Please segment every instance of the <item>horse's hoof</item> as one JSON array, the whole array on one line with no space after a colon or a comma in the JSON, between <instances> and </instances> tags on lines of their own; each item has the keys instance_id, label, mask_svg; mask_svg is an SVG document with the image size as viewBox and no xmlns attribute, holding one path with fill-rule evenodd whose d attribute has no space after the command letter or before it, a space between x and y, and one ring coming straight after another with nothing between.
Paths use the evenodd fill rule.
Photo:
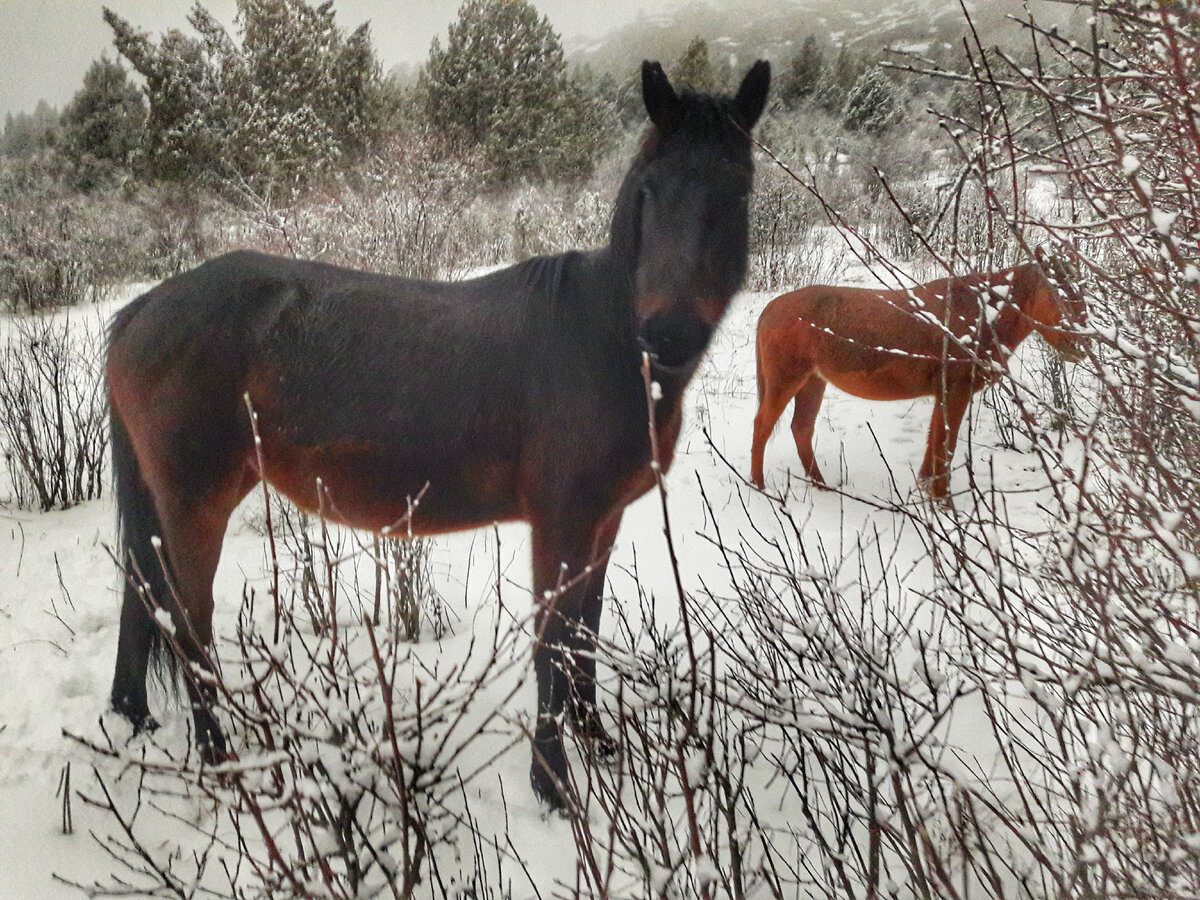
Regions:
<instances>
[{"instance_id":1,"label":"horse's hoof","mask_svg":"<svg viewBox=\"0 0 1200 900\"><path fill-rule=\"evenodd\" d=\"M533 743L533 757L530 772L530 780L535 796L553 811L562 812L566 810L568 802L566 793L567 777L567 763L558 722L551 720L540 722Z\"/></svg>"},{"instance_id":2,"label":"horse's hoof","mask_svg":"<svg viewBox=\"0 0 1200 900\"><path fill-rule=\"evenodd\" d=\"M617 743L608 733L601 723L599 713L594 708L583 712L577 712L572 718L573 730L576 736L584 742L593 758L606 762L611 762L619 756L619 747Z\"/></svg>"},{"instance_id":3,"label":"horse's hoof","mask_svg":"<svg viewBox=\"0 0 1200 900\"><path fill-rule=\"evenodd\" d=\"M110 702L110 709L125 719L131 725L133 737L146 733L151 733L160 727L156 719L152 716L144 703L140 703L123 698L114 697Z\"/></svg>"},{"instance_id":4,"label":"horse's hoof","mask_svg":"<svg viewBox=\"0 0 1200 900\"><path fill-rule=\"evenodd\" d=\"M232 757L224 734L212 714L206 711L197 711L194 716L194 721L196 732L195 742L202 761L206 765L217 765L229 761Z\"/></svg>"},{"instance_id":5,"label":"horse's hoof","mask_svg":"<svg viewBox=\"0 0 1200 900\"><path fill-rule=\"evenodd\" d=\"M530 780L533 791L539 802L548 808L550 812L565 814L567 807L567 800L563 793L559 791L558 782L544 768L536 759L530 769Z\"/></svg>"}]
</instances>

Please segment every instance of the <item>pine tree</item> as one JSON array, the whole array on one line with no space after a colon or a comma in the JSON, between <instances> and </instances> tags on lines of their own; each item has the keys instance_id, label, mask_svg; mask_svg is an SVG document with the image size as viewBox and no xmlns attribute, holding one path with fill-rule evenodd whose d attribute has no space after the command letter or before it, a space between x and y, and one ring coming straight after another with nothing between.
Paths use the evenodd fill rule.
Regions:
<instances>
[{"instance_id":1,"label":"pine tree","mask_svg":"<svg viewBox=\"0 0 1200 900\"><path fill-rule=\"evenodd\" d=\"M140 92L128 79L126 71L119 63L102 56L92 64L84 77L83 85L62 114L62 139L58 151L59 156L73 172L76 186L89 191L123 170L128 171L132 166L135 153L140 149L147 111Z\"/></svg>"},{"instance_id":2,"label":"pine tree","mask_svg":"<svg viewBox=\"0 0 1200 900\"><path fill-rule=\"evenodd\" d=\"M496 177L502 181L529 174L561 177L588 173L599 142L599 117L593 98L574 85L568 76L561 42L549 22L526 0L467 0L450 28L445 49L435 37L418 86L427 123L436 131L468 148L481 148Z\"/></svg>"},{"instance_id":3,"label":"pine tree","mask_svg":"<svg viewBox=\"0 0 1200 900\"><path fill-rule=\"evenodd\" d=\"M822 79L825 67L824 54L815 35L808 35L780 81L778 95L781 102L790 107L813 95Z\"/></svg>"},{"instance_id":4,"label":"pine tree","mask_svg":"<svg viewBox=\"0 0 1200 900\"><path fill-rule=\"evenodd\" d=\"M707 42L698 36L692 40L671 69L670 76L673 83L680 86L686 86L698 92L710 93L717 89L716 78L710 60Z\"/></svg>"},{"instance_id":5,"label":"pine tree","mask_svg":"<svg viewBox=\"0 0 1200 900\"><path fill-rule=\"evenodd\" d=\"M825 75L815 93L817 103L828 112L836 115L842 113L847 97L866 67L864 61L843 44L840 48L833 64L825 70Z\"/></svg>"},{"instance_id":6,"label":"pine tree","mask_svg":"<svg viewBox=\"0 0 1200 900\"><path fill-rule=\"evenodd\" d=\"M842 125L846 130L863 132L875 135L881 134L898 122L902 111L902 105L897 87L878 66L866 70L854 85L847 99L842 119Z\"/></svg>"},{"instance_id":7,"label":"pine tree","mask_svg":"<svg viewBox=\"0 0 1200 900\"><path fill-rule=\"evenodd\" d=\"M114 43L118 51L145 80L144 90L149 106L144 147L149 174L161 179L185 181L212 175L222 163L222 133L227 130L227 122L219 121L216 91L217 73L211 64L203 42L171 29L156 46L148 36L106 8L103 16L114 32Z\"/></svg>"},{"instance_id":8,"label":"pine tree","mask_svg":"<svg viewBox=\"0 0 1200 900\"><path fill-rule=\"evenodd\" d=\"M378 138L383 113L381 77L366 24L347 36L336 24L331 0L312 7L303 0L238 0L239 44L203 6L195 5L188 17L197 39L171 30L156 44L107 9L104 16L114 31L116 47L145 78L150 107L147 150L153 174L162 178L186 180L218 176L239 178L278 190L359 155Z\"/></svg>"}]
</instances>

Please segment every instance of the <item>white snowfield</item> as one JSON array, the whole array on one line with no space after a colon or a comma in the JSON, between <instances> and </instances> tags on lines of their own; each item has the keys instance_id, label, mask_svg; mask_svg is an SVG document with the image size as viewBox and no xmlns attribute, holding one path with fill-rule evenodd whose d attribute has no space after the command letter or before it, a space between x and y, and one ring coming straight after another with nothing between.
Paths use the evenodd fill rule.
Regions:
<instances>
[{"instance_id":1,"label":"white snowfield","mask_svg":"<svg viewBox=\"0 0 1200 900\"><path fill-rule=\"evenodd\" d=\"M90 769L98 759L63 732L102 740L101 726L123 742L129 728L106 710L117 637L120 584L109 550L115 538L115 515L107 487L104 499L64 511L41 514L0 506L0 899L79 897L75 886L109 885L118 867L96 839L120 831L112 816L73 798L73 834L64 834L60 779L69 763L71 790L100 797ZM737 297L688 393L684 432L665 484L685 588L723 596L730 578L713 543L718 528L727 545L743 539L756 546L780 531L777 496L786 497L786 510L835 556L861 539L877 543L892 586L888 602L918 614L932 579L926 551L907 517L944 515L925 501L914 481L924 450L931 400L872 404L829 389L818 421L815 444L822 467L837 491L816 491L805 482L788 427L780 427L766 450L767 495L747 486L752 421L755 413L754 330L758 314L774 294L746 293ZM508 732L485 736L469 755L477 763L508 742L514 747L470 783L471 808L482 831L509 838L543 897L576 883L574 844L569 823L539 809L528 784L528 743L520 737L519 723L534 711L536 689L528 677L505 711ZM456 615L451 636L423 641L416 654L432 668L440 657L462 655L474 629L487 633L500 613L493 588L498 567L502 574L504 607L514 613L529 609L528 534L522 525L438 538L433 553L436 586ZM613 634L616 608L639 615L634 570L665 622L679 612L667 555L659 495L651 492L626 512L610 569L603 633ZM1004 496L1010 518L1036 528L1047 481L1035 454L1000 448L994 416L977 395L964 427L950 484L962 487L970 463L977 483ZM257 490L232 523L217 576L215 630L219 640L233 635L239 602L247 585L262 593L268 582L266 540L247 523L261 513L262 497ZM150 703L163 725L154 742L181 754L187 742L187 713L154 694ZM979 725L964 714L947 732L970 752L987 753ZM120 803L133 803L136 777L105 762L101 766ZM132 288L120 301L70 313L75 322L94 327L139 292ZM162 847L196 838L183 820L163 824ZM517 898L535 895L515 864L508 873ZM180 809L202 824L214 811L199 800ZM1012 366L1045 350L1036 337L1022 346ZM512 672L493 690L498 703L518 676ZM755 785L764 786L772 772L766 759ZM866 284L867 273L859 268L845 280ZM899 501L907 515L875 507ZM349 619L340 625L351 632L359 625Z\"/></svg>"}]
</instances>

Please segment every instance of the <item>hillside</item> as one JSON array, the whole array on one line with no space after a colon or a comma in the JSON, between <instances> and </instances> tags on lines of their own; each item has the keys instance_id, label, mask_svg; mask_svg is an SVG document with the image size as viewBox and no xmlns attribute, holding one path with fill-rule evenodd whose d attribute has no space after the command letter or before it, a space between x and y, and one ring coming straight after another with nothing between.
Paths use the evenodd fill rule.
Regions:
<instances>
[{"instance_id":1,"label":"hillside","mask_svg":"<svg viewBox=\"0 0 1200 900\"><path fill-rule=\"evenodd\" d=\"M855 50L878 52L886 48L927 51L958 45L967 31L959 3L948 0L906 0L849 4L836 0L740 0L729 3L689 3L653 16L645 16L596 40L575 44L569 53L573 62L601 71L624 71L643 59L675 59L696 35L707 40L714 55L727 54L736 61L761 57L784 63L792 57L806 36L813 33L833 46L846 42ZM1005 43L1016 39L1019 30L1009 17L1022 15L1023 5L1019 0L966 0L984 44ZM1072 24L1073 16L1065 6L1036 0L1032 3L1039 21Z\"/></svg>"}]
</instances>

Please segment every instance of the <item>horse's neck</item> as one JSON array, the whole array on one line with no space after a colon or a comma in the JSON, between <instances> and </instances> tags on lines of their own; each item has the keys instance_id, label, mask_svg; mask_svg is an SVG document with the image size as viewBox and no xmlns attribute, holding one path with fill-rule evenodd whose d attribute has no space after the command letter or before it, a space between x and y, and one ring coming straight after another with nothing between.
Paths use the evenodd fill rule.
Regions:
<instances>
[{"instance_id":1,"label":"horse's neck","mask_svg":"<svg viewBox=\"0 0 1200 900\"><path fill-rule=\"evenodd\" d=\"M995 325L997 340L1009 350L1013 350L1033 332L1035 327L1030 311L1040 287L1040 273L1030 265L1011 268L1012 275L1009 301Z\"/></svg>"},{"instance_id":2,"label":"horse's neck","mask_svg":"<svg viewBox=\"0 0 1200 900\"><path fill-rule=\"evenodd\" d=\"M607 331L614 331L633 339L636 316L634 305L634 290L636 275L636 265L628 261L611 244L600 249L581 254L578 270L579 288L584 293L583 302L597 318L605 323Z\"/></svg>"},{"instance_id":3,"label":"horse's neck","mask_svg":"<svg viewBox=\"0 0 1200 900\"><path fill-rule=\"evenodd\" d=\"M948 286L949 297L943 299L943 303L951 303L952 317L963 323L971 331L977 330L982 309L993 307L997 312L982 329L982 346L989 344L1003 346L1009 353L1032 332L1033 326L1027 310L1037 286L1018 267L998 272L989 278L977 280L962 279ZM944 307L937 313L945 315Z\"/></svg>"}]
</instances>

